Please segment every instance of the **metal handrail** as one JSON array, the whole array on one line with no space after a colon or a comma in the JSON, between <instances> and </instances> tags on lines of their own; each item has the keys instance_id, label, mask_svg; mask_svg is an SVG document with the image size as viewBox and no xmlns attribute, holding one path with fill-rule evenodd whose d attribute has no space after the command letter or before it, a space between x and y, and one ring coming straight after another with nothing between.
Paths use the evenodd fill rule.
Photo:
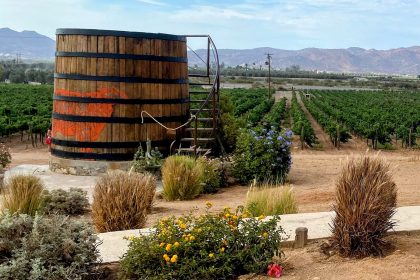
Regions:
<instances>
[{"instance_id":1,"label":"metal handrail","mask_svg":"<svg viewBox=\"0 0 420 280\"><path fill-rule=\"evenodd\" d=\"M213 54L214 62L216 66L216 70L214 74L214 78L211 89L208 94L206 99L201 105L194 115L195 119L194 124L194 143L193 147L194 149L194 153L197 154L197 149L198 143L197 139L198 129L197 115L202 112L204 108L209 102L211 97L213 100L213 112L212 116L213 122L213 130L214 132L217 126L216 119L216 114L220 115L220 108L217 108L217 114L215 106L217 102L218 105L219 96L216 103L215 97L215 93L219 91L220 85L220 69L218 53L217 49L212 38L208 35L186 35L186 37L195 37L193 38L202 37L208 39L207 58L207 75L210 79L210 50ZM192 52L199 57L201 61L205 61L194 51Z\"/></svg>"}]
</instances>

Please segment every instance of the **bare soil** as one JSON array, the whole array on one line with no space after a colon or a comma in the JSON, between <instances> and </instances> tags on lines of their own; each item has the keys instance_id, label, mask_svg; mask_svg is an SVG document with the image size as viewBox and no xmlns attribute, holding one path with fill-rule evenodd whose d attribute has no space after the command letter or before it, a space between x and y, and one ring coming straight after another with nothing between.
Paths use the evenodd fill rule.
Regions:
<instances>
[{"instance_id":1,"label":"bare soil","mask_svg":"<svg viewBox=\"0 0 420 280\"><path fill-rule=\"evenodd\" d=\"M324 240L311 241L305 248L299 249L285 248L285 254L286 256L284 273L281 279L290 280L301 280L305 279L320 280L337 279L356 280L380 280L385 279L389 280L398 279L420 279L420 233L400 233L402 234L391 235L387 239L391 241L396 249L384 257L370 257L363 259L354 259L344 258L337 255L330 257L327 256L320 251L320 246ZM261 280L273 279L265 276L257 276L249 275L239 278L242 280L248 279Z\"/></svg>"},{"instance_id":2,"label":"bare soil","mask_svg":"<svg viewBox=\"0 0 420 280\"><path fill-rule=\"evenodd\" d=\"M420 150L416 150L374 151L367 151L366 145L360 140L363 144L352 141L339 149L325 150L315 150L309 149L301 150L297 147L293 147L292 154L293 164L288 178L289 184L293 185L300 213L309 212L330 211L334 200L335 181L338 176L343 165L349 157L359 156L365 153L374 156L378 154L389 163L398 189L398 206L420 205ZM152 212L149 216L148 225L152 224L162 217L172 215L182 215L183 213L204 211L206 200L213 203L213 211L222 210L225 206L234 207L244 204L248 187L235 185L227 188L222 188L218 193L203 195L196 199L189 201L183 201L167 202L161 198L157 198ZM12 166L23 164L48 164L49 153L47 148L44 144L34 148L28 143L20 141L20 136L5 142L11 147L12 159Z\"/></svg>"},{"instance_id":3,"label":"bare soil","mask_svg":"<svg viewBox=\"0 0 420 280\"><path fill-rule=\"evenodd\" d=\"M307 109L303 103L299 94L296 95L297 99L297 100L308 119L311 125L314 130L315 135L319 142L322 148L325 149L331 150L336 149L330 140L330 137L325 133L321 126L314 118Z\"/></svg>"}]
</instances>

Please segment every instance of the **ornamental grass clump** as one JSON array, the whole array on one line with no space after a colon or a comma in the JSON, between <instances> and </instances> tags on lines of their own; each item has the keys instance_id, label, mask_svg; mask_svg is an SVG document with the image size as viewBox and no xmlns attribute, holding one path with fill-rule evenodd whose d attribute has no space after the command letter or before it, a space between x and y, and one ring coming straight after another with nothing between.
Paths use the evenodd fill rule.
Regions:
<instances>
[{"instance_id":1,"label":"ornamental grass clump","mask_svg":"<svg viewBox=\"0 0 420 280\"><path fill-rule=\"evenodd\" d=\"M163 196L167 201L180 200L188 200L197 197L203 190L203 179L204 169L202 164L198 164L195 158L188 156L178 155L174 155L167 158L162 166Z\"/></svg>"},{"instance_id":2,"label":"ornamental grass clump","mask_svg":"<svg viewBox=\"0 0 420 280\"><path fill-rule=\"evenodd\" d=\"M259 185L254 181L251 185L248 191L246 199L246 208L254 217L262 215L275 215L290 214L297 213L298 209L297 204L293 190L290 186L284 185L278 185L271 183L266 183Z\"/></svg>"},{"instance_id":3,"label":"ornamental grass clump","mask_svg":"<svg viewBox=\"0 0 420 280\"><path fill-rule=\"evenodd\" d=\"M92 215L94 224L99 232L105 232L140 228L144 227L146 220L148 211L151 209L156 189L156 180L153 175L146 173L126 172L118 171L108 173L99 179L95 186L93 194Z\"/></svg>"},{"instance_id":4,"label":"ornamental grass clump","mask_svg":"<svg viewBox=\"0 0 420 280\"><path fill-rule=\"evenodd\" d=\"M252 273L265 273L274 256L281 255L281 242L284 238L284 232L278 224L279 219L274 217L268 220L263 217L255 218L249 218L249 213L245 212L242 206L232 212L228 207L218 214L207 213L197 217L186 215L178 218L172 217L163 219L155 225L156 231L147 236L135 237L127 237L130 241L128 250L121 260L121 268L124 279L153 279L157 280L174 279L234 279L241 275ZM211 203L207 202L207 207L211 209Z\"/></svg>"},{"instance_id":5,"label":"ornamental grass clump","mask_svg":"<svg viewBox=\"0 0 420 280\"><path fill-rule=\"evenodd\" d=\"M13 175L6 183L3 191L1 204L4 211L6 208L9 212L13 213L18 212L16 213L26 214L34 216L37 211L40 210L42 203L42 194L44 190L44 186L41 180L37 177L33 175Z\"/></svg>"},{"instance_id":6,"label":"ornamental grass clump","mask_svg":"<svg viewBox=\"0 0 420 280\"><path fill-rule=\"evenodd\" d=\"M377 157L369 157L365 156L358 159L350 160L343 169L337 183L336 198L334 209L336 216L333 221L332 230L333 238L333 245L341 255L352 257L364 257L372 255L378 256L382 256L389 244L384 238L385 234L394 227L395 223L391 219L395 212L397 197L397 189L389 170L389 166L384 161Z\"/></svg>"}]
</instances>

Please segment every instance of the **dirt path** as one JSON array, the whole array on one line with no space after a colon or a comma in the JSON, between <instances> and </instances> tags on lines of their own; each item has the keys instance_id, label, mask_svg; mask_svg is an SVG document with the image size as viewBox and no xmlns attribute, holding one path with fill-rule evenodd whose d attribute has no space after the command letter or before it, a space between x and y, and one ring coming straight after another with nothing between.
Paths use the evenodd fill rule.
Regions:
<instances>
[{"instance_id":1,"label":"dirt path","mask_svg":"<svg viewBox=\"0 0 420 280\"><path fill-rule=\"evenodd\" d=\"M301 99L299 94L296 95L299 104L300 104L302 109L305 113L307 117L310 122L316 136L323 149L334 150L335 148L331 141L329 136L327 135L319 124L309 112Z\"/></svg>"}]
</instances>

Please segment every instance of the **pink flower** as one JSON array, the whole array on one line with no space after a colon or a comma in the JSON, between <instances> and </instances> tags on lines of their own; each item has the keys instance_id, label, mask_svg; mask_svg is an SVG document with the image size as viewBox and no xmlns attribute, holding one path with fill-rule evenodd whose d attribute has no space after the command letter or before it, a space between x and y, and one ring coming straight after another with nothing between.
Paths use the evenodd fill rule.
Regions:
<instances>
[{"instance_id":1,"label":"pink flower","mask_svg":"<svg viewBox=\"0 0 420 280\"><path fill-rule=\"evenodd\" d=\"M282 274L283 269L281 265L273 263L268 266L268 270L267 275L273 278L280 278Z\"/></svg>"}]
</instances>

